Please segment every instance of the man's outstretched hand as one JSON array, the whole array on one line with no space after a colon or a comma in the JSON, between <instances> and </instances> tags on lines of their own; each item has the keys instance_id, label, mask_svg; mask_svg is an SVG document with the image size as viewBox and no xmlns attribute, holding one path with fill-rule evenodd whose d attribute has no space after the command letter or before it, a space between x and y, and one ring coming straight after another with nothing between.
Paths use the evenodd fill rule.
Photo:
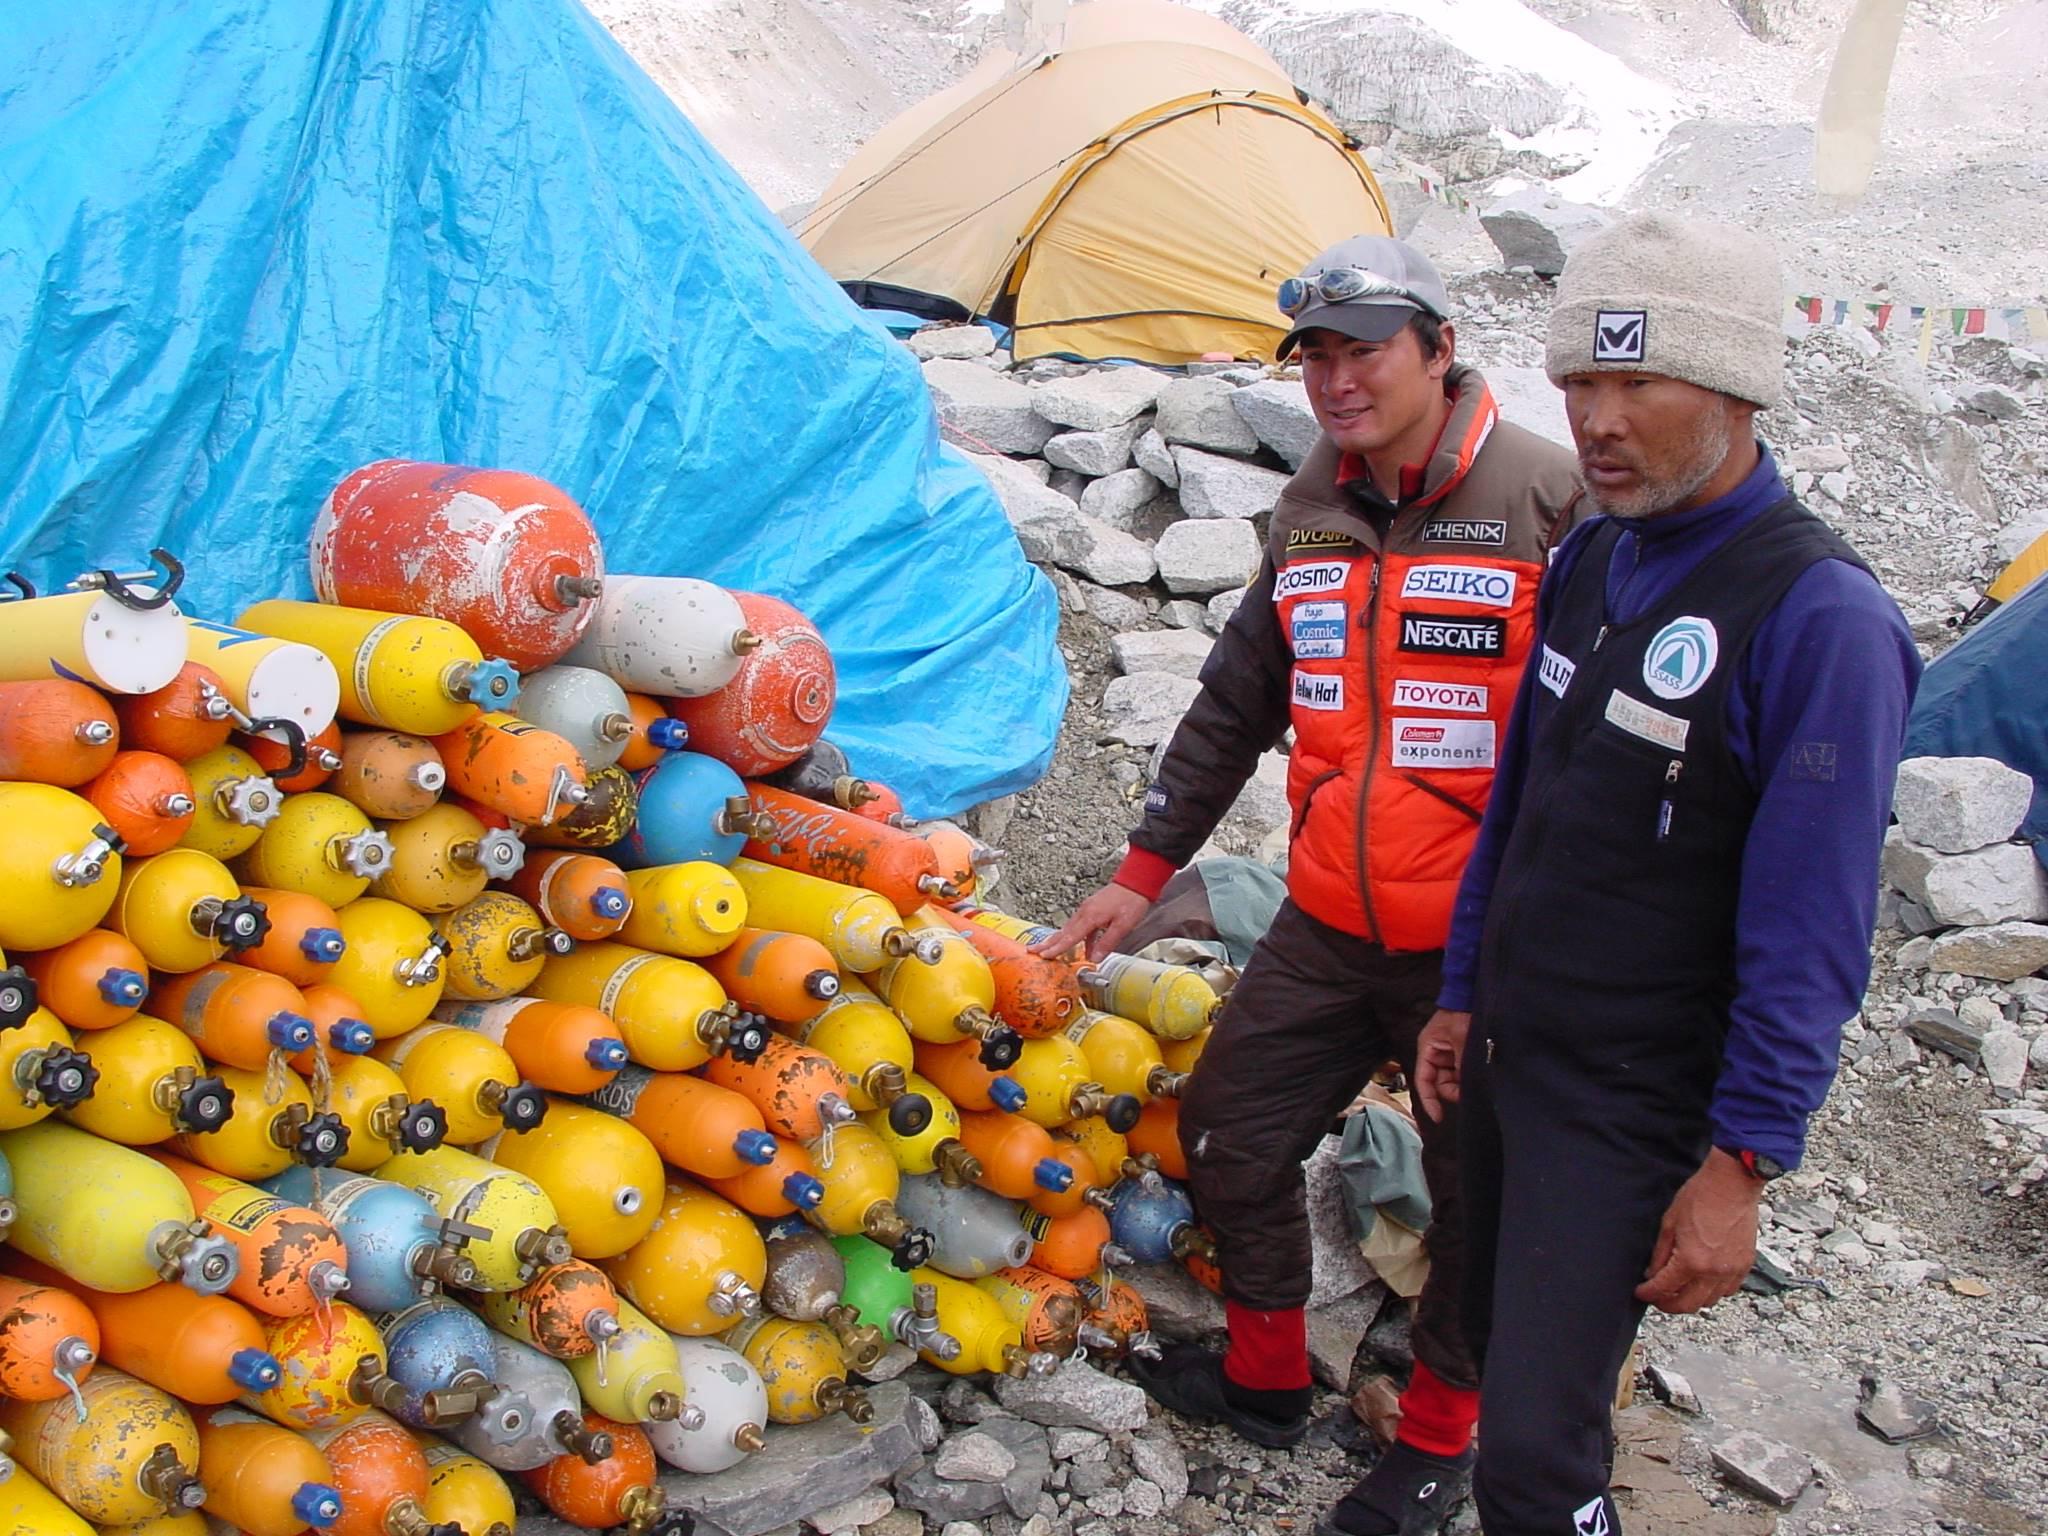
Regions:
<instances>
[{"instance_id":1,"label":"man's outstretched hand","mask_svg":"<svg viewBox=\"0 0 2048 1536\"><path fill-rule=\"evenodd\" d=\"M1034 954L1061 958L1081 945L1089 957L1106 957L1140 922L1153 905L1150 899L1127 887L1110 882L1084 900L1067 923L1054 934L1031 947Z\"/></svg>"},{"instance_id":2,"label":"man's outstretched hand","mask_svg":"<svg viewBox=\"0 0 2048 1536\"><path fill-rule=\"evenodd\" d=\"M1644 1283L1636 1287L1635 1297L1668 1314L1694 1313L1738 1291L1754 1260L1758 1229L1757 1206L1764 1186L1735 1158L1717 1149L1710 1151L1701 1168L1680 1189L1665 1213Z\"/></svg>"},{"instance_id":3,"label":"man's outstretched hand","mask_svg":"<svg viewBox=\"0 0 2048 1536\"><path fill-rule=\"evenodd\" d=\"M1414 1085L1416 1099L1432 1120L1442 1121L1444 1105L1458 1102L1460 1092L1459 1069L1472 1017L1469 1012L1456 1012L1439 1009L1424 1027L1417 1041L1417 1062Z\"/></svg>"}]
</instances>

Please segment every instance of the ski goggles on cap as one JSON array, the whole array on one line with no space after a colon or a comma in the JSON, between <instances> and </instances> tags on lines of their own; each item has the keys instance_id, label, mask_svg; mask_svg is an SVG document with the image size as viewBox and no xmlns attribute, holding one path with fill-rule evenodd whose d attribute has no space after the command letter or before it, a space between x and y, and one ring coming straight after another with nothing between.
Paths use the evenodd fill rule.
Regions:
<instances>
[{"instance_id":1,"label":"ski goggles on cap","mask_svg":"<svg viewBox=\"0 0 2048 1536\"><path fill-rule=\"evenodd\" d=\"M1399 299L1430 315L1438 312L1409 288L1368 270L1354 267L1337 267L1306 277L1290 277L1280 283L1277 294L1277 308L1290 317L1298 316L1313 303L1338 304L1366 299L1389 298Z\"/></svg>"}]
</instances>

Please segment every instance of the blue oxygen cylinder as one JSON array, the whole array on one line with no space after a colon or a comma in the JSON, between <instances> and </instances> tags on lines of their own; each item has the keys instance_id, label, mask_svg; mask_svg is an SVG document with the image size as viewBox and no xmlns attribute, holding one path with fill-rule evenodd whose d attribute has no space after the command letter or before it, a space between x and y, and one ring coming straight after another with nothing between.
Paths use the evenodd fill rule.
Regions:
<instances>
[{"instance_id":1,"label":"blue oxygen cylinder","mask_svg":"<svg viewBox=\"0 0 2048 1536\"><path fill-rule=\"evenodd\" d=\"M476 1314L447 1297L430 1295L395 1313L379 1315L375 1320L386 1342L388 1374L405 1389L405 1399L392 1410L395 1417L416 1428L437 1428L458 1418L483 1420L482 1430L505 1437L525 1423L523 1399L509 1403L489 1376L492 1332Z\"/></svg>"},{"instance_id":2,"label":"blue oxygen cylinder","mask_svg":"<svg viewBox=\"0 0 2048 1536\"><path fill-rule=\"evenodd\" d=\"M1150 1175L1142 1179L1122 1178L1107 1192L1112 1241L1127 1251L1136 1264L1168 1263L1186 1253L1189 1240L1198 1236L1191 1200L1181 1183Z\"/></svg>"},{"instance_id":3,"label":"blue oxygen cylinder","mask_svg":"<svg viewBox=\"0 0 2048 1536\"><path fill-rule=\"evenodd\" d=\"M728 767L709 756L678 750L636 776L639 818L628 836L605 853L628 870L703 860L727 866L740 854L747 838L757 831L756 815L741 778Z\"/></svg>"},{"instance_id":4,"label":"blue oxygen cylinder","mask_svg":"<svg viewBox=\"0 0 2048 1536\"><path fill-rule=\"evenodd\" d=\"M402 1311L441 1285L465 1287L475 1283L475 1268L462 1252L459 1224L445 1222L422 1196L398 1184L368 1176L339 1176L324 1170L316 1181L313 1169L295 1165L262 1185L278 1197L314 1210L332 1224L347 1251L350 1303L372 1314Z\"/></svg>"}]
</instances>

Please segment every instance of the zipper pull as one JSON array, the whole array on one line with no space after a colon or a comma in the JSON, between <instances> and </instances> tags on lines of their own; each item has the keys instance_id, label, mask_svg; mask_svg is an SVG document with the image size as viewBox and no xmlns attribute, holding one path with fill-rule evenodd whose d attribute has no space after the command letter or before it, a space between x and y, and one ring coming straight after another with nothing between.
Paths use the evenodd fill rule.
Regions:
<instances>
[{"instance_id":1,"label":"zipper pull","mask_svg":"<svg viewBox=\"0 0 2048 1536\"><path fill-rule=\"evenodd\" d=\"M1599 629L1592 647L1593 652L1597 652L1607 636L1611 627L1604 622Z\"/></svg>"},{"instance_id":2,"label":"zipper pull","mask_svg":"<svg viewBox=\"0 0 2048 1536\"><path fill-rule=\"evenodd\" d=\"M1669 760L1664 777L1666 791L1659 807L1655 840L1661 842L1669 840L1675 809L1674 795L1676 787L1682 775L1683 761L1679 759Z\"/></svg>"}]
</instances>

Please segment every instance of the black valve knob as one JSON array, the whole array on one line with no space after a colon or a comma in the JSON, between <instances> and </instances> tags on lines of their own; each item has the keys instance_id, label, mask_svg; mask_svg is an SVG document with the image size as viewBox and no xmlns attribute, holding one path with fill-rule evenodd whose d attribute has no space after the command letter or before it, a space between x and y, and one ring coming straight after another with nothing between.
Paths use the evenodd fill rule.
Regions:
<instances>
[{"instance_id":1,"label":"black valve knob","mask_svg":"<svg viewBox=\"0 0 2048 1536\"><path fill-rule=\"evenodd\" d=\"M768 1044L770 1033L767 1023L760 1015L743 1012L733 1019L727 1035L724 1054L736 1062L751 1063L763 1054Z\"/></svg>"},{"instance_id":2,"label":"black valve knob","mask_svg":"<svg viewBox=\"0 0 2048 1536\"><path fill-rule=\"evenodd\" d=\"M401 1150L416 1152L430 1151L444 1143L448 1125L446 1112L434 1101L422 1099L408 1104L397 1126L395 1138Z\"/></svg>"},{"instance_id":3,"label":"black valve knob","mask_svg":"<svg viewBox=\"0 0 2048 1536\"><path fill-rule=\"evenodd\" d=\"M1119 1134L1127 1133L1136 1125L1140 1117L1142 1105L1134 1095L1123 1093L1114 1096L1103 1110L1103 1118L1110 1129Z\"/></svg>"},{"instance_id":4,"label":"black valve knob","mask_svg":"<svg viewBox=\"0 0 2048 1536\"><path fill-rule=\"evenodd\" d=\"M249 896L239 896L222 903L209 928L209 935L227 951L236 952L252 949L261 944L270 931L271 923L263 903Z\"/></svg>"},{"instance_id":5,"label":"black valve knob","mask_svg":"<svg viewBox=\"0 0 2048 1536\"><path fill-rule=\"evenodd\" d=\"M929 1263L935 1248L935 1239L929 1231L921 1228L912 1228L892 1249L892 1266L906 1272L922 1267Z\"/></svg>"},{"instance_id":6,"label":"black valve knob","mask_svg":"<svg viewBox=\"0 0 2048 1536\"><path fill-rule=\"evenodd\" d=\"M991 1031L984 1039L976 1057L983 1066L995 1071L1000 1071L1014 1064L1021 1054L1022 1038L1013 1027L1005 1025Z\"/></svg>"},{"instance_id":7,"label":"black valve knob","mask_svg":"<svg viewBox=\"0 0 2048 1536\"><path fill-rule=\"evenodd\" d=\"M221 1077L199 1075L177 1092L172 1118L182 1129L190 1133L201 1134L216 1131L228 1122L232 1115L235 1095Z\"/></svg>"},{"instance_id":8,"label":"black valve knob","mask_svg":"<svg viewBox=\"0 0 2048 1536\"><path fill-rule=\"evenodd\" d=\"M888 1107L886 1117L890 1128L899 1136L914 1137L930 1126L933 1116L933 1108L929 1099L921 1093L907 1092L897 1097Z\"/></svg>"},{"instance_id":9,"label":"black valve knob","mask_svg":"<svg viewBox=\"0 0 2048 1536\"><path fill-rule=\"evenodd\" d=\"M346 1153L350 1142L350 1130L335 1112L319 1112L310 1115L294 1129L289 1150L295 1161L308 1167L331 1167Z\"/></svg>"},{"instance_id":10,"label":"black valve knob","mask_svg":"<svg viewBox=\"0 0 2048 1536\"><path fill-rule=\"evenodd\" d=\"M66 1047L54 1047L44 1052L32 1079L32 1086L40 1102L59 1109L72 1107L92 1097L100 1076L99 1070L85 1053Z\"/></svg>"},{"instance_id":11,"label":"black valve knob","mask_svg":"<svg viewBox=\"0 0 2048 1536\"><path fill-rule=\"evenodd\" d=\"M26 1022L38 1007L39 993L36 983L20 965L10 965L0 970L0 1030L15 1028Z\"/></svg>"},{"instance_id":12,"label":"black valve knob","mask_svg":"<svg viewBox=\"0 0 2048 1536\"><path fill-rule=\"evenodd\" d=\"M549 1103L541 1089L529 1082L522 1082L504 1091L497 1106L498 1116L507 1129L522 1134L538 1126L546 1116Z\"/></svg>"}]
</instances>

